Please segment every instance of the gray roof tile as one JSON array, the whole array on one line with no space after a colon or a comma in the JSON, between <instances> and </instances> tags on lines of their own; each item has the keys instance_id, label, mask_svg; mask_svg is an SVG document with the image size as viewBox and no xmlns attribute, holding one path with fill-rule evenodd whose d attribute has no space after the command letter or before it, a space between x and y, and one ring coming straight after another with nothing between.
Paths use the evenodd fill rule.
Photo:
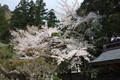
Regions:
<instances>
[{"instance_id":1,"label":"gray roof tile","mask_svg":"<svg viewBox=\"0 0 120 80\"><path fill-rule=\"evenodd\" d=\"M101 55L89 63L91 63L99 62L112 60L120 59L120 49L113 49L115 50L111 50L103 52Z\"/></svg>"}]
</instances>

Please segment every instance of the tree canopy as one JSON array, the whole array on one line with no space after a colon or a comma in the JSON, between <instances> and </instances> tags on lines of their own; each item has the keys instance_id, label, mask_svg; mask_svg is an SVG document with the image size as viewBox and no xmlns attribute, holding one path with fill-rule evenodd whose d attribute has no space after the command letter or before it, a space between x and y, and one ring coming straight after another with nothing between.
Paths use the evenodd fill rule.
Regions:
<instances>
[{"instance_id":1,"label":"tree canopy","mask_svg":"<svg viewBox=\"0 0 120 80\"><path fill-rule=\"evenodd\" d=\"M40 26L46 23L44 22L48 22L48 24L49 26L54 25L56 25L57 21L57 18L54 12L55 11L50 10L52 11L47 11L46 7L45 9L46 5L43 0L36 0L36 2L35 2L31 0L30 1L26 0L21 0L19 4L18 4L13 12L13 14L11 20L11 26L12 28L16 28L25 29L27 25L31 25L30 26L34 25L39 27L40 28L42 27Z\"/></svg>"},{"instance_id":2,"label":"tree canopy","mask_svg":"<svg viewBox=\"0 0 120 80\"><path fill-rule=\"evenodd\" d=\"M77 10L77 14L80 16L84 16L92 12L102 17L96 22L93 23L95 24L91 23L86 23L85 25L90 27L91 29L92 27L92 33L94 33L96 34L91 37L94 38L91 42L90 40L90 36L86 35L86 39L96 46L96 50L97 50L96 54L99 53L97 54L101 53L103 44L106 43L111 42L111 38L114 37L118 37L120 34L120 26L119 28L120 24L120 18L119 20L120 14L119 12L120 8L119 1L117 0L104 0L106 1L102 0L84 0L79 9Z\"/></svg>"}]
</instances>

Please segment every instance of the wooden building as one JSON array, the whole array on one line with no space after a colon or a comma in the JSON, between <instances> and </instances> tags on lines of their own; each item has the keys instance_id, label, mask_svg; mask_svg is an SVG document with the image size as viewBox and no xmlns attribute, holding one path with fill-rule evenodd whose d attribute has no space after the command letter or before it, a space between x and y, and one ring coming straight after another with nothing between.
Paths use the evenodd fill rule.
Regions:
<instances>
[{"instance_id":1,"label":"wooden building","mask_svg":"<svg viewBox=\"0 0 120 80\"><path fill-rule=\"evenodd\" d=\"M93 69L97 69L101 70L99 71L97 79L94 80L120 80L120 41L116 41L118 42L113 42L106 44L103 46L103 50L102 54L92 61L91 60L90 64Z\"/></svg>"}]
</instances>

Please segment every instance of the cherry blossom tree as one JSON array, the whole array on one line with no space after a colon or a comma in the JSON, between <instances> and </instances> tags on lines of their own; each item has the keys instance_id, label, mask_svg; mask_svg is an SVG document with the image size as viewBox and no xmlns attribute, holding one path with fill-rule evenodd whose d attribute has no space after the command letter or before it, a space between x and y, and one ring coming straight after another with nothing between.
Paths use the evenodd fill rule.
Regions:
<instances>
[{"instance_id":1,"label":"cherry blossom tree","mask_svg":"<svg viewBox=\"0 0 120 80\"><path fill-rule=\"evenodd\" d=\"M38 29L38 27L33 27L35 26L29 27L28 25L27 30L22 30L16 29L18 30L14 31L12 29L11 34L13 37L11 41L11 45L12 44L14 49L19 56L20 59L34 59L40 57L41 54L41 57L43 53L44 55L44 51L49 48L49 42L48 44L49 39L52 35L52 33L56 33L58 32L57 28L50 28L43 26L42 28L44 29Z\"/></svg>"},{"instance_id":2,"label":"cherry blossom tree","mask_svg":"<svg viewBox=\"0 0 120 80\"><path fill-rule=\"evenodd\" d=\"M49 80L54 72L57 66L56 65L53 60L53 63L51 59L51 55L46 53L51 53L47 51L49 51L50 44L50 40L54 34L58 33L58 32L57 28L49 28L46 26L42 26L42 29L38 29L38 27L33 26L31 27L27 26L27 30L23 30L17 29L16 31L12 30L11 31L11 35L13 36L11 42L11 46L12 44L13 48L17 54L18 58L19 59L15 59L13 62L18 70L20 71L24 71L28 73L26 74L30 74L30 78L34 80L38 80L40 79L45 80L43 79ZM49 59L51 60L47 61ZM18 65L21 64L23 65Z\"/></svg>"},{"instance_id":3,"label":"cherry blossom tree","mask_svg":"<svg viewBox=\"0 0 120 80\"><path fill-rule=\"evenodd\" d=\"M61 62L68 61L70 65L66 66L69 70L70 69L74 67L77 71L81 71L81 65L83 65L82 57L83 59L89 62L91 60L88 58L92 56L87 51L88 46L89 47L94 47L86 42L88 41L84 41L84 35L80 33L75 30L76 27L80 27L79 25L84 22L90 23L88 22L93 21L100 17L99 16L93 13L90 13L89 15L82 17L78 17L76 13L77 8L78 10L79 5L77 1L74 3L73 2L73 6L68 5L66 0L62 0L63 3L60 3L60 4L63 8L61 9L65 10L65 13L61 14L62 15L62 19L61 20L58 28L54 27L49 28L47 25L42 25L42 29L38 29L38 28L34 26L30 27L28 25L27 30L22 30L18 29L14 30L11 30L12 40L11 39L11 44L13 47L13 48L18 55L18 58L21 59L26 59L30 60L31 59L33 60L41 58L46 58L50 57L56 60L58 65L58 66L63 63ZM54 67L54 70L50 72L52 72L56 69Z\"/></svg>"},{"instance_id":4,"label":"cherry blossom tree","mask_svg":"<svg viewBox=\"0 0 120 80\"><path fill-rule=\"evenodd\" d=\"M81 58L82 56L86 61L90 61L89 57L91 56L87 51L88 46L89 48L93 48L94 46L90 44L87 43L87 41L85 41L84 37L85 36L83 35L87 33L91 34L93 33L91 27L85 28L87 30L84 30L84 34L82 32L81 34L80 30L76 30L76 29L80 29L83 30L81 24L85 23L90 24L88 23L93 23L97 21L101 18L101 16L94 13L90 13L86 16L84 16L82 17L77 15L76 11L79 7L80 5L78 0L74 0L76 1L71 4L73 5L69 5L67 2L67 0L60 0L63 1L59 3L61 6L61 10L65 12L61 13L58 14L60 14L62 18L61 17L61 22L59 28L61 32L62 33L60 37L56 39L61 39L59 40L55 40L60 44L61 44L60 46L51 50L53 54L52 57L56 58L59 65L63 61L64 61L68 60L70 63L71 64L67 67L70 68L75 67L79 72L81 68L80 65L83 65L83 62Z\"/></svg>"}]
</instances>

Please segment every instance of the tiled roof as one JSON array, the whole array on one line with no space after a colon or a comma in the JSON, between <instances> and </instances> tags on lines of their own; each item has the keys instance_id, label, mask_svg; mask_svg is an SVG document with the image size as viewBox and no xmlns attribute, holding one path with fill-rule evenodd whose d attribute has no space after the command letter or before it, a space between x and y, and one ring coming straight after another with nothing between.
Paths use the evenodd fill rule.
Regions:
<instances>
[{"instance_id":1,"label":"tiled roof","mask_svg":"<svg viewBox=\"0 0 120 80\"><path fill-rule=\"evenodd\" d=\"M93 63L107 61L116 60L120 59L120 49L114 49L112 50L106 51L104 52L98 57L89 63Z\"/></svg>"}]
</instances>

